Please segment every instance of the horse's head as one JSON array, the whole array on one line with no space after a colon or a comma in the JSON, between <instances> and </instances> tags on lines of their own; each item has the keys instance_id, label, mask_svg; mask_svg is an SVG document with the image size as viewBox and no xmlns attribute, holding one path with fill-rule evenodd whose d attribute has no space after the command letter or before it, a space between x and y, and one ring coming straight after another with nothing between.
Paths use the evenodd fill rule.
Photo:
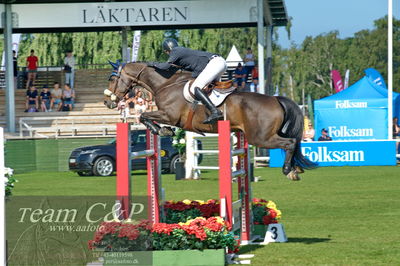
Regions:
<instances>
[{"instance_id":1,"label":"horse's head","mask_svg":"<svg viewBox=\"0 0 400 266\"><path fill-rule=\"evenodd\" d=\"M137 84L140 75L146 67L145 65L140 65L140 68L138 68L138 71L130 71L128 75L126 68L126 64L122 64L118 61L115 63L109 62L113 68L112 74L110 76L109 81L109 85L108 89L104 90L104 103L108 108L113 109L117 107L119 102L125 99L125 97L132 88L133 86Z\"/></svg>"}]
</instances>

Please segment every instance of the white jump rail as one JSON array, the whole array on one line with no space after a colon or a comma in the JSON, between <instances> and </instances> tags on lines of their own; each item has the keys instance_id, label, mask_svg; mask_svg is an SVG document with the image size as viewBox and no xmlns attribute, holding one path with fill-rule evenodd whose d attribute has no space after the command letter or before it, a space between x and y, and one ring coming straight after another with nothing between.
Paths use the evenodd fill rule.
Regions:
<instances>
[{"instance_id":1,"label":"white jump rail","mask_svg":"<svg viewBox=\"0 0 400 266\"><path fill-rule=\"evenodd\" d=\"M197 139L202 139L214 137L214 138L218 138L218 134L212 133L207 133L203 135L187 131L186 134L186 146L185 179L198 179L200 176L202 170L219 170L219 166L211 166L201 165L203 166L198 165L198 161L199 155L219 155L219 149L214 150L210 149L204 150L198 150ZM243 153L244 149L239 150L234 150L231 156L236 156ZM236 168L235 163L232 167L234 171ZM232 137L235 137L233 133L232 132Z\"/></svg>"},{"instance_id":2,"label":"white jump rail","mask_svg":"<svg viewBox=\"0 0 400 266\"><path fill-rule=\"evenodd\" d=\"M197 180L200 176L201 170L218 170L220 166L198 166L198 158L200 154L218 154L220 150L198 150L197 140L195 139L208 138L213 137L217 138L219 134L212 134L208 133L204 135L199 134L187 131L186 134L186 147L185 178L188 179L192 178Z\"/></svg>"}]
</instances>

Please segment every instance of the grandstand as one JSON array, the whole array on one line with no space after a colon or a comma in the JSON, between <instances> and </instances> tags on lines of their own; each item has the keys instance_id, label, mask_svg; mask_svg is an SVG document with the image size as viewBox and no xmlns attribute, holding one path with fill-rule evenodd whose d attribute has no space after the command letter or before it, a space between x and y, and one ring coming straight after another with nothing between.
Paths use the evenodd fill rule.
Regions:
<instances>
[{"instance_id":1,"label":"grandstand","mask_svg":"<svg viewBox=\"0 0 400 266\"><path fill-rule=\"evenodd\" d=\"M18 88L15 93L16 117L16 127L18 131L17 135L8 137L49 138L50 137L93 136L107 136L114 135L115 131L115 124L119 120L119 113L115 110L110 110L104 107L103 102L103 90L107 88L110 69L107 64L102 66L91 66L93 69L77 69L75 72L75 80L76 102L73 111L67 112L47 112L25 113L25 106L26 92L23 77L20 77L18 81ZM39 91L46 83L50 88L55 81L64 84L64 76L61 68L51 67L43 67L39 69L36 84ZM5 115L6 110L5 103L5 90L0 88L0 126L6 126Z\"/></svg>"},{"instance_id":2,"label":"grandstand","mask_svg":"<svg viewBox=\"0 0 400 266\"><path fill-rule=\"evenodd\" d=\"M14 135L8 135L8 138L55 138L78 137L109 137L115 135L115 124L120 121L119 111L107 109L103 103L103 91L108 85L108 79L110 72L109 64L101 65L79 66L75 71L75 85L76 99L73 111L67 112L47 112L25 113L25 104L26 94L24 77L21 75L18 79L18 88L15 93L16 119L16 128L18 132ZM55 81L64 84L64 74L61 67L42 67L38 69L38 75L35 84L39 91L46 84L51 88ZM2 76L0 78L0 96L0 126L5 127L6 123L5 116L6 109L4 83ZM229 68L227 72L223 75L222 79L227 80L229 71L233 72L233 68ZM134 122L134 118L130 121Z\"/></svg>"}]
</instances>

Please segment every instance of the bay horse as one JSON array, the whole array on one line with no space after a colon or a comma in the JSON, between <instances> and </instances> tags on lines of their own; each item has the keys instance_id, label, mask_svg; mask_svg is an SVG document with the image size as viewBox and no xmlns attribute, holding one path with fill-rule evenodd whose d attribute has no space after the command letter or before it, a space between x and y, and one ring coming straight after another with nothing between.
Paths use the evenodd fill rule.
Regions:
<instances>
[{"instance_id":1,"label":"bay horse","mask_svg":"<svg viewBox=\"0 0 400 266\"><path fill-rule=\"evenodd\" d=\"M244 132L249 144L262 148L274 149L280 148L285 150L285 158L282 173L292 180L300 180L298 173L304 173L303 169L314 169L317 165L303 156L300 146L303 130L304 118L300 109L296 103L286 97L278 96L268 96L256 93L246 92L233 92L219 108L230 122L232 130ZM132 63L122 64L109 62L113 65L114 70L109 80L109 88L105 90L105 99L104 104L109 108L116 108L119 101L124 100L126 94L135 86L140 86L152 93L158 110L141 114L140 121L155 134L166 135L173 133L169 127L161 127L158 123L183 128L187 120L191 104L184 99L183 90L185 83L191 79L191 73L179 70L171 71L160 70L149 66L145 63ZM202 105L198 105L192 119L193 131L208 133L217 133L217 124L202 124L209 111Z\"/></svg>"}]
</instances>

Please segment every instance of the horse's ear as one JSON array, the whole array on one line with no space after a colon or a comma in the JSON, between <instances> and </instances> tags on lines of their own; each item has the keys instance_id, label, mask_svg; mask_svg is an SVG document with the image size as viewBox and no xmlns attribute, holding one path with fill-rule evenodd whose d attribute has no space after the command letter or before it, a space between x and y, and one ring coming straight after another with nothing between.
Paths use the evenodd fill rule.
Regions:
<instances>
[{"instance_id":1,"label":"horse's ear","mask_svg":"<svg viewBox=\"0 0 400 266\"><path fill-rule=\"evenodd\" d=\"M113 61L108 60L109 64L111 64L111 65L113 68L113 70L118 70L119 65L118 61L115 63L111 62Z\"/></svg>"}]
</instances>

